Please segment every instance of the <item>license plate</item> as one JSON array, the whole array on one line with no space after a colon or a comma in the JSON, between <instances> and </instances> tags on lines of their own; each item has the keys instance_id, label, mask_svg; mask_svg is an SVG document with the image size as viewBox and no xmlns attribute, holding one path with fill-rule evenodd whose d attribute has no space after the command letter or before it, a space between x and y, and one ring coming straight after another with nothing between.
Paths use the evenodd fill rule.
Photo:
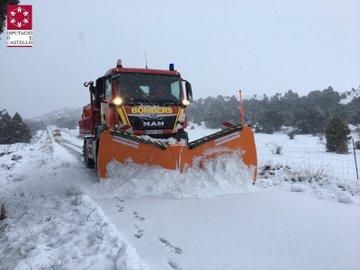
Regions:
<instances>
[{"instance_id":1,"label":"license plate","mask_svg":"<svg viewBox=\"0 0 360 270\"><path fill-rule=\"evenodd\" d=\"M147 134L162 134L163 132L163 130L145 130L144 133Z\"/></svg>"}]
</instances>

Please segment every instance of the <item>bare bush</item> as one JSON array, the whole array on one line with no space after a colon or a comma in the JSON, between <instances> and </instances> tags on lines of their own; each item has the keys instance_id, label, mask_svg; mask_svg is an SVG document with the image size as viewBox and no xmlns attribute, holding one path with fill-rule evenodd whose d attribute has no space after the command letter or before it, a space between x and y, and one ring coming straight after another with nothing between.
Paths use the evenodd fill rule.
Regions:
<instances>
[{"instance_id":1,"label":"bare bush","mask_svg":"<svg viewBox=\"0 0 360 270\"><path fill-rule=\"evenodd\" d=\"M312 183L317 183L321 186L325 180L326 182L326 180L328 176L326 173L326 169L323 167L319 167L317 168L312 168L297 170L288 170L286 175L285 177L285 181L290 181L294 183L305 183L303 182Z\"/></svg>"},{"instance_id":2,"label":"bare bush","mask_svg":"<svg viewBox=\"0 0 360 270\"><path fill-rule=\"evenodd\" d=\"M274 145L273 149L271 150L273 154L277 155L281 155L282 153L282 146L278 145Z\"/></svg>"},{"instance_id":3,"label":"bare bush","mask_svg":"<svg viewBox=\"0 0 360 270\"><path fill-rule=\"evenodd\" d=\"M292 131L287 134L290 139L293 140L295 137L295 133L296 132Z\"/></svg>"},{"instance_id":4,"label":"bare bush","mask_svg":"<svg viewBox=\"0 0 360 270\"><path fill-rule=\"evenodd\" d=\"M266 179L274 176L278 173L277 172L286 170L290 170L290 167L286 165L285 166L283 165L277 164L275 165L271 164L267 164L265 165L260 167L259 170L259 176L261 176Z\"/></svg>"}]
</instances>

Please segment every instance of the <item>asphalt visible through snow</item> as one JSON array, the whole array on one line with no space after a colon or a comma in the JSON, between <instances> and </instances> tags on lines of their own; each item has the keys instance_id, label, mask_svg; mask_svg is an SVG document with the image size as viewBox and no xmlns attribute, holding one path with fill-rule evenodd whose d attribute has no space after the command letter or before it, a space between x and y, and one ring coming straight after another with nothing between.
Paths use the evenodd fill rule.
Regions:
<instances>
[{"instance_id":1,"label":"asphalt visible through snow","mask_svg":"<svg viewBox=\"0 0 360 270\"><path fill-rule=\"evenodd\" d=\"M55 137L54 139L56 143L57 143L67 150L70 153L80 161L84 160L83 159L82 147L71 142L67 140L60 137Z\"/></svg>"}]
</instances>

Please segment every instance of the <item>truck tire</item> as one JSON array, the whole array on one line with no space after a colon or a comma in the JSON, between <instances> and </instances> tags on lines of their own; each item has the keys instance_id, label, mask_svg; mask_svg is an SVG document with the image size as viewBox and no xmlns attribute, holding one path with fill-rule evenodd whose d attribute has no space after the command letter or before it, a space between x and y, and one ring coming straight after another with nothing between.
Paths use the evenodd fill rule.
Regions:
<instances>
[{"instance_id":1,"label":"truck tire","mask_svg":"<svg viewBox=\"0 0 360 270\"><path fill-rule=\"evenodd\" d=\"M87 142L88 141L84 140L83 152L84 158L84 162L86 167L91 168L95 168L95 163L93 159L89 157L88 152Z\"/></svg>"},{"instance_id":2,"label":"truck tire","mask_svg":"<svg viewBox=\"0 0 360 270\"><path fill-rule=\"evenodd\" d=\"M93 159L87 157L85 162L87 167L90 168L95 168L95 163Z\"/></svg>"}]
</instances>

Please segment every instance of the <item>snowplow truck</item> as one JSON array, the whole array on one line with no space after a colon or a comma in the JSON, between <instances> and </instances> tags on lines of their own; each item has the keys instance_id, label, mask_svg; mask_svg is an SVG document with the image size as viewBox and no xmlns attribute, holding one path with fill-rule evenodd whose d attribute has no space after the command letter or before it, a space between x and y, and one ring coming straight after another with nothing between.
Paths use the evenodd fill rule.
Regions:
<instances>
[{"instance_id":1,"label":"snowplow truck","mask_svg":"<svg viewBox=\"0 0 360 270\"><path fill-rule=\"evenodd\" d=\"M118 60L116 67L112 68L103 76L98 78L95 83L92 81L83 83L85 87L89 88L90 96L90 103L83 108L82 116L79 122L80 135L84 138L83 153L86 167L97 168L100 179L108 179L107 168L108 164L113 161L121 163L133 163L159 166L166 169L183 171L192 166L202 166L206 160L214 159L221 155L237 151L241 153L242 161L251 171L254 182L256 177L257 161L255 144L252 130L247 124L231 125L218 132L194 141L189 142L185 129L187 126L186 109L193 99L192 88L190 83L181 77L180 73L174 69L174 65L170 64L167 70L143 68L127 68L122 66L121 60Z\"/></svg>"}]
</instances>

